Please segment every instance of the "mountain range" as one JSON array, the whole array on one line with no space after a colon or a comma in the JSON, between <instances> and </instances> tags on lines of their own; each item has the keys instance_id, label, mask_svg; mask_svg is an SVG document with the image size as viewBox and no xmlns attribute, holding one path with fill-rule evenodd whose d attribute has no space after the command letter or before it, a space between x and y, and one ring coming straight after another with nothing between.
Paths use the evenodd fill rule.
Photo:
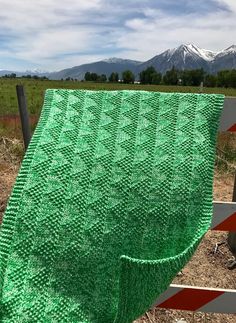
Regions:
<instances>
[{"instance_id":1,"label":"mountain range","mask_svg":"<svg viewBox=\"0 0 236 323\"><path fill-rule=\"evenodd\" d=\"M178 69L182 70L187 69L193 69L202 68L207 72L213 74L220 70L227 69L236 69L236 45L233 45L219 52L215 52L200 48L192 44L183 44L178 47L171 49L165 51L144 62L127 59L117 58L111 58L87 64L84 64L56 72L29 71L23 72L13 72L19 76L28 74L42 76L46 76L50 79L58 80L70 77L75 79L82 80L86 72L101 74L106 74L107 78L113 72L118 72L121 78L122 71L129 69L135 74L137 80L140 72L150 66L153 66L155 69L163 74L174 66ZM6 71L0 70L0 76L3 75L13 73L10 71Z\"/></svg>"}]
</instances>

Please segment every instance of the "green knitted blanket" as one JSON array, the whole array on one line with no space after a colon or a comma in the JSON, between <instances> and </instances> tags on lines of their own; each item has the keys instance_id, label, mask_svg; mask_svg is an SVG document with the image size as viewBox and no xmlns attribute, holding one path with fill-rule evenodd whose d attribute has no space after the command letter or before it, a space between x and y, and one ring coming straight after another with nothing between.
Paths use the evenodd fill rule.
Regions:
<instances>
[{"instance_id":1,"label":"green knitted blanket","mask_svg":"<svg viewBox=\"0 0 236 323\"><path fill-rule=\"evenodd\" d=\"M224 96L218 95L163 93L140 91L113 91L47 90L40 120L26 154L6 211L0 233L0 298L1 322L33 322L122 323L131 322L140 316L153 305L158 297L168 286L177 273L191 257L211 222L213 170L217 130Z\"/></svg>"}]
</instances>

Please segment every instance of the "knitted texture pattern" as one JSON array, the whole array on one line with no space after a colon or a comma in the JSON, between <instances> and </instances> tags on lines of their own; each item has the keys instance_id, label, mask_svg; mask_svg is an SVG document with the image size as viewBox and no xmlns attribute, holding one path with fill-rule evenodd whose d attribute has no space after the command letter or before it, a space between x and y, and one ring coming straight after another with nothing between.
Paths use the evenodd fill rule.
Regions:
<instances>
[{"instance_id":1,"label":"knitted texture pattern","mask_svg":"<svg viewBox=\"0 0 236 323\"><path fill-rule=\"evenodd\" d=\"M153 305L158 297L168 286L178 272L191 257L211 222L212 210L212 188L216 135L224 97L220 95L166 93L139 91L104 91L62 90L47 90L42 114L24 159L5 214L0 234L0 298L1 322L112 323L129 323L140 316Z\"/></svg>"}]
</instances>

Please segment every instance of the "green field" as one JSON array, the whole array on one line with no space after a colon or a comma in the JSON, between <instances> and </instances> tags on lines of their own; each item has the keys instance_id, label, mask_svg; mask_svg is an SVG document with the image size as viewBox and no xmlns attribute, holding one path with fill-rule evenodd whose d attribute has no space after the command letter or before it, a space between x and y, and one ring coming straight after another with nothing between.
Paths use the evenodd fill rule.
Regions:
<instances>
[{"instance_id":1,"label":"green field","mask_svg":"<svg viewBox=\"0 0 236 323\"><path fill-rule=\"evenodd\" d=\"M23 79L2 79L0 81L0 115L10 115L18 113L16 93L16 84L23 84L25 87L27 98L28 107L30 114L34 114L39 115L43 102L44 93L46 89L53 88L83 89L98 90L120 90L124 89L141 90L153 91L170 92L199 92L199 87L172 86L158 85L123 84L117 83L102 83L84 82L62 81L37 80L29 79L31 80ZM236 89L214 88L204 88L204 93L222 93L228 96L236 96Z\"/></svg>"},{"instance_id":2,"label":"green field","mask_svg":"<svg viewBox=\"0 0 236 323\"><path fill-rule=\"evenodd\" d=\"M36 125L42 107L45 90L51 88L85 89L96 90L120 90L125 89L154 91L171 92L199 92L199 87L194 87L154 85L125 84L115 83L102 83L84 82L62 81L15 79L0 79L0 138L17 138L22 140L22 135L21 126L18 114L16 91L16 84L23 84L25 88L26 92L28 107L31 117L31 127L33 132ZM224 161L225 160L231 164L235 162L236 151L235 138L236 134L231 134L230 133L218 135L218 147L223 151L222 156L217 162L217 165L222 169L229 171L231 170ZM236 96L236 89L212 88L204 88L204 93L221 93L227 96Z\"/></svg>"}]
</instances>

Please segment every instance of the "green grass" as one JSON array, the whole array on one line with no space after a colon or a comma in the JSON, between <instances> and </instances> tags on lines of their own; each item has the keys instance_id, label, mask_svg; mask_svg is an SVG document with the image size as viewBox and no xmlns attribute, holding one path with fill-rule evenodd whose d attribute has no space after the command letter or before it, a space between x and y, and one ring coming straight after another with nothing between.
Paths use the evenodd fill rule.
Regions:
<instances>
[{"instance_id":1,"label":"green grass","mask_svg":"<svg viewBox=\"0 0 236 323\"><path fill-rule=\"evenodd\" d=\"M14 115L18 115L17 99L16 94L16 85L20 84L24 85L27 97L28 109L31 115L39 116L43 103L44 93L46 89L51 88L85 89L96 90L116 90L129 89L155 91L168 92L186 92L195 93L199 92L199 87L194 87L155 85L123 84L117 83L103 83L83 82L38 80L16 79L0 79L0 137L15 138L22 139L22 136L20 122L18 124L14 123L8 124L1 123L1 116ZM229 166L223 161L226 160L231 165L236 163L236 134L230 134L219 134L218 139L218 146L222 151L218 153L220 158L217 162L217 167L224 170ZM236 96L236 89L212 88L204 88L204 93L221 93L227 96ZM33 132L36 124L35 122L31 124Z\"/></svg>"},{"instance_id":2,"label":"green grass","mask_svg":"<svg viewBox=\"0 0 236 323\"><path fill-rule=\"evenodd\" d=\"M170 86L158 85L121 84L84 82L60 81L48 81L20 79L0 79L0 115L5 115L18 114L16 91L16 84L23 84L26 91L28 107L30 114L34 114L39 115L41 110L45 90L49 88L58 88L79 89L102 90L120 90L124 89L141 90L153 91L170 92L187 92L194 93L199 92L199 87ZM204 93L221 93L227 96L236 96L236 89L212 88L204 88Z\"/></svg>"}]
</instances>

